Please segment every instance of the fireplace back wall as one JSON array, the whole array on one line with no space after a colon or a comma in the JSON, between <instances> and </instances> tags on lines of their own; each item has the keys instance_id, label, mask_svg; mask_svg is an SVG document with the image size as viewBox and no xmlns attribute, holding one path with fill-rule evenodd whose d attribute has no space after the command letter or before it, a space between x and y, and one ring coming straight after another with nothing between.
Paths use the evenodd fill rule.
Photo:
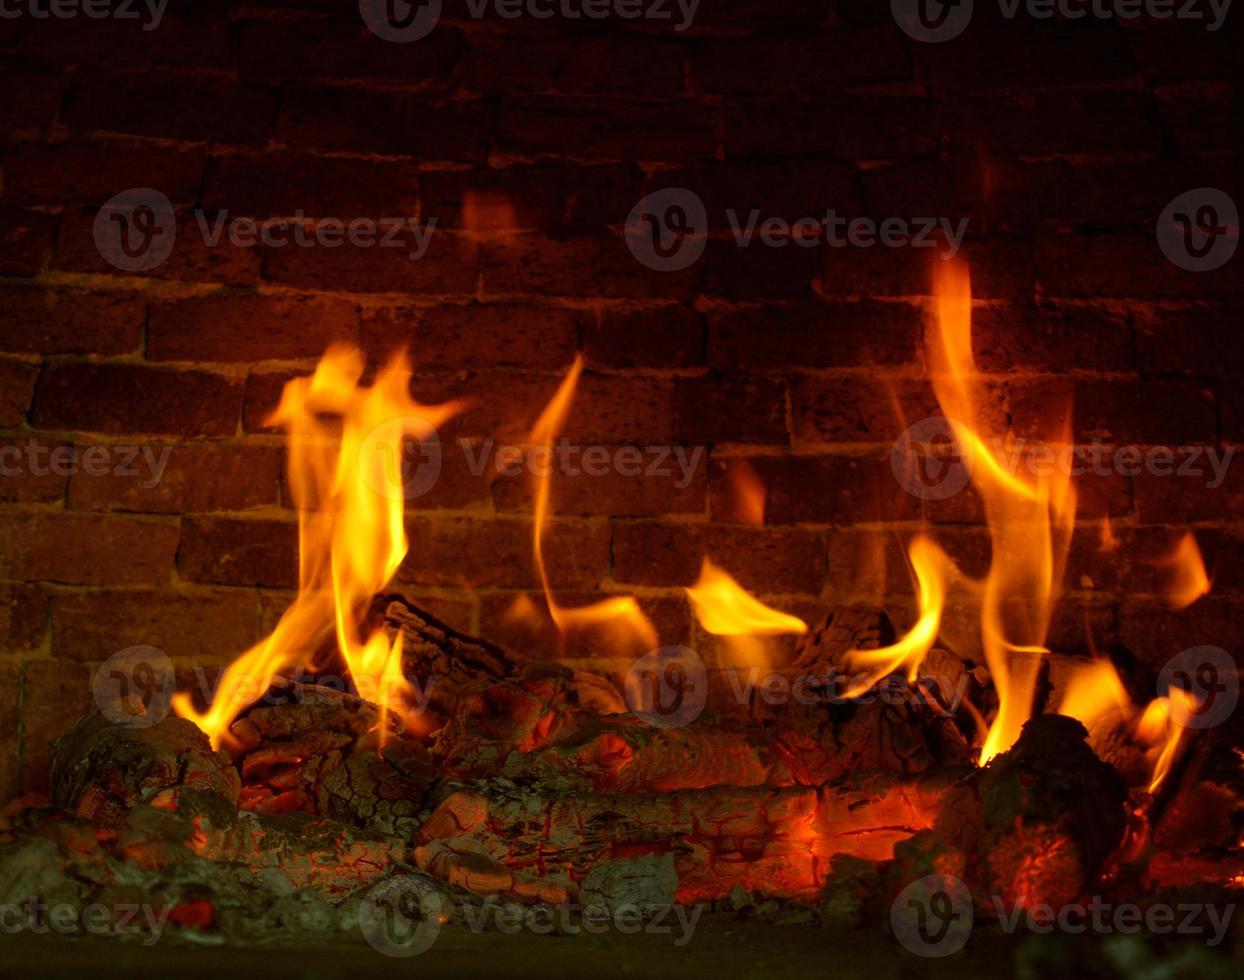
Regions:
<instances>
[{"instance_id":1,"label":"fireplace back wall","mask_svg":"<svg viewBox=\"0 0 1244 980\"><path fill-rule=\"evenodd\" d=\"M1239 18L1215 35L1181 22L980 24L950 45L914 43L878 2L705 0L688 30L646 21L476 20L448 1L435 32L415 44L388 43L366 29L352 0L175 3L154 31L129 22L0 20L4 67L0 221L0 439L10 452L0 500L0 795L43 788L49 742L90 705L92 668L126 646L158 646L193 684L195 667L214 670L266 634L297 588L297 536L279 432L264 425L287 378L308 371L332 341L359 344L375 365L404 344L412 351L420 400L470 396L475 404L443 432L441 478L409 506L410 553L397 579L454 626L554 656L556 633L514 620L515 598L540 595L531 553L531 480L497 468L488 452L522 439L578 353L587 366L565 435L575 447L639 447L646 475L557 473L547 553L557 593L569 603L604 593L637 594L665 641L710 650L683 598L706 554L771 605L810 617L844 598L882 600L906 627L913 598L901 545L927 519L966 571L980 571L989 551L978 500L969 492L935 503L907 494L891 474L890 446L908 424L936 413L920 354L934 257L915 247L736 247L724 215L888 217L970 219L962 251L973 274L977 362L993 378L994 410L1023 435L1072 394L1079 443L1226 449L1244 442L1239 256L1216 272L1192 273L1165 260L1152 233L1159 212L1177 193L1212 186L1238 197L1240 108L1228 55ZM1051 645L1071 652L1122 645L1154 664L1200 642L1242 653L1244 469L1234 464L1221 485L1148 473L1079 479L1082 523ZM424 255L373 247L205 245L198 223L228 218L436 219ZM691 189L706 205L712 235L700 261L678 272L645 268L621 233L639 199L667 187ZM154 269L117 269L95 247L100 207L131 187L158 190L180 215L173 252ZM1180 614L1167 608L1159 560L1192 527L1214 578L1213 593ZM762 522L740 502L751 477L767 487ZM1105 517L1119 547L1102 550Z\"/></svg>"}]
</instances>

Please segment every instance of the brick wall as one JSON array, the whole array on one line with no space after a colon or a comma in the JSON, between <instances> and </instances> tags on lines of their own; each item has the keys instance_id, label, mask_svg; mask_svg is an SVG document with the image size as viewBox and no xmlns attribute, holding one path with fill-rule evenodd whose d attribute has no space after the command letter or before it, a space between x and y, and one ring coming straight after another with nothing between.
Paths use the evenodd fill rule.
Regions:
<instances>
[{"instance_id":1,"label":"brick wall","mask_svg":"<svg viewBox=\"0 0 1244 980\"><path fill-rule=\"evenodd\" d=\"M901 542L926 519L969 571L987 555L979 507L970 494L924 508L892 479L887 453L904 424L932 411L920 355L932 260L917 249L737 249L720 233L687 271L651 272L630 255L620 229L641 196L671 185L693 189L717 216L728 207L777 215L964 216L977 300L977 357L1017 432L1071 392L1082 441L1224 448L1244 443L1240 256L1217 272L1189 273L1164 260L1152 234L1157 215L1175 194L1209 185L1239 197L1241 110L1231 75L1240 19L1215 34L1181 23L1005 22L982 13L964 36L943 45L912 42L875 0L704 0L688 31L648 22L473 19L451 1L431 37L409 45L383 42L363 26L354 0L175 3L155 31L120 20L0 20L0 443L88 448L170 450L161 479L25 470L0 482L0 796L43 782L48 741L89 704L91 667L127 645L154 644L183 668L223 663L270 627L296 585L296 543L280 438L262 422L290 374L308 370L332 340L357 342L375 360L409 343L421 397L474 396L477 405L447 430L443 478L410 508L412 555L398 577L456 625L548 650L548 633L516 629L506 611L539 584L530 561L531 490L522 479L470 472L456 440L509 439L526 431L577 351L587 368L566 435L580 444L706 447L705 463L683 487L670 478L558 477L548 552L566 602L614 591L639 595L669 643L695 639L683 592L706 553L773 604L807 615L849 596L883 597L902 621L912 601ZM1244 463L1216 489L1171 477L1118 475L1081 481L1083 522L1054 639L1068 650L1121 643L1155 663L1196 642L1242 650ZM91 234L100 205L133 186L159 189L189 224L192 210L257 217L435 216L437 224L423 259L371 248L211 248L183 233L168 260L148 273L125 273L103 261ZM1215 593L1181 614L1166 610L1156 560L1193 526L1215 577ZM763 527L742 520L734 481L747 463L769 488ZM1107 515L1121 547L1103 555L1097 544Z\"/></svg>"}]
</instances>

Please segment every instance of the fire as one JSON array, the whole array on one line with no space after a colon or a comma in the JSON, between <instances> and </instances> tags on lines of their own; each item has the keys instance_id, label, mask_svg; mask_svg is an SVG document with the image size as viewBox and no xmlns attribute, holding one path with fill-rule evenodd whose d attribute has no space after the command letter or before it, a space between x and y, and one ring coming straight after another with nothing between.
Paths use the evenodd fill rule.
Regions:
<instances>
[{"instance_id":1,"label":"fire","mask_svg":"<svg viewBox=\"0 0 1244 980\"><path fill-rule=\"evenodd\" d=\"M863 671L863 676L852 681L844 694L849 698L857 697L887 676L903 669L909 681L915 681L921 663L938 638L945 602L947 571L951 563L943 551L927 536L917 535L909 547L909 556L917 585L919 616L913 628L893 645L877 649L851 651L846 656L847 669Z\"/></svg>"},{"instance_id":2,"label":"fire","mask_svg":"<svg viewBox=\"0 0 1244 980\"><path fill-rule=\"evenodd\" d=\"M1206 571L1201 553L1193 533L1189 531L1182 538L1170 556L1161 564L1170 570L1168 601L1173 609L1182 610L1210 591L1211 581Z\"/></svg>"},{"instance_id":3,"label":"fire","mask_svg":"<svg viewBox=\"0 0 1244 980\"><path fill-rule=\"evenodd\" d=\"M966 268L957 262L940 263L936 287L936 320L929 352L934 395L971 463L970 477L983 502L992 548L991 565L983 587L981 614L982 639L987 665L999 696L999 711L989 730L980 757L982 765L1012 745L1032 710L1036 679L1046 647L1048 627L1061 582L1075 518L1075 494L1071 487L1069 468L1055 467L1053 473L1029 478L1008 471L990 446L1007 446L1007 433L990 431L981 408L984 402L972 355L970 279ZM1065 431L1058 443L1070 443L1070 435Z\"/></svg>"},{"instance_id":4,"label":"fire","mask_svg":"<svg viewBox=\"0 0 1244 980\"><path fill-rule=\"evenodd\" d=\"M403 467L404 448L414 439L424 444L435 437L435 430L464 407L458 402L426 407L409 396L411 371L405 355L395 355L369 388L360 385L365 359L357 349L338 346L329 349L311 376L290 380L269 422L284 427L288 438L290 487L298 513L300 570L298 595L270 636L240 656L226 671L212 704L205 713L196 712L188 695L179 695L174 702L177 713L196 722L219 748L234 717L284 672L308 666L313 652L332 634L358 695L416 722L409 710L414 692L402 673L400 635L391 642L383 631L368 632L367 611L374 596L392 579L409 549L403 519L409 481Z\"/></svg>"},{"instance_id":5,"label":"fire","mask_svg":"<svg viewBox=\"0 0 1244 980\"><path fill-rule=\"evenodd\" d=\"M725 475L735 519L748 524L763 525L767 492L754 467L745 459L740 458L731 460L726 464Z\"/></svg>"},{"instance_id":6,"label":"fire","mask_svg":"<svg viewBox=\"0 0 1244 980\"><path fill-rule=\"evenodd\" d=\"M1179 720L1197 707L1197 700L1186 691L1172 687L1166 696L1155 697L1143 710L1138 709L1126 691L1116 669L1108 660L1096 659L1082 666L1069 677L1064 695L1057 706L1057 712L1078 719L1090 732L1089 742L1096 748L1118 731L1124 731L1131 741L1145 747L1145 756L1151 775L1147 788L1151 794L1157 791L1168 775L1179 750L1186 727Z\"/></svg>"},{"instance_id":7,"label":"fire","mask_svg":"<svg viewBox=\"0 0 1244 980\"><path fill-rule=\"evenodd\" d=\"M763 644L757 638L806 633L808 626L803 620L767 606L751 595L726 572L705 557L697 584L685 589L700 624L708 633L725 637L738 664L766 664L767 660Z\"/></svg>"},{"instance_id":8,"label":"fire","mask_svg":"<svg viewBox=\"0 0 1244 980\"><path fill-rule=\"evenodd\" d=\"M533 537L534 559L550 614L563 637L577 629L598 628L607 630L610 638L620 650L647 651L660 646L656 631L632 596L616 596L584 606L571 608L562 606L554 599L544 554L544 537L551 509L552 466L544 466L537 476ZM566 376L534 425L529 438L532 445L542 449L546 460L551 459L553 445L565 425L583 367L582 356L576 358Z\"/></svg>"}]
</instances>

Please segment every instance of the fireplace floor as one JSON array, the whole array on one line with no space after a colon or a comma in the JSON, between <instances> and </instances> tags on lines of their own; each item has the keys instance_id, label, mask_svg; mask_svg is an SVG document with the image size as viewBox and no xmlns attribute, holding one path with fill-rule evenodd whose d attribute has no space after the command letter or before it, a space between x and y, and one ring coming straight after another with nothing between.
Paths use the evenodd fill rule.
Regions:
<instances>
[{"instance_id":1,"label":"fireplace floor","mask_svg":"<svg viewBox=\"0 0 1244 980\"><path fill-rule=\"evenodd\" d=\"M671 936L605 934L569 936L480 933L452 924L445 925L432 949L405 961L379 955L357 938L322 944L288 943L265 946L263 974L267 978L392 977L402 969L432 976L472 978L503 970L507 977L639 977L806 979L811 976L916 977L927 980L1011 977L1080 976L1104 977L1146 975L1206 978L1238 976L1240 965L1226 952L1209 949L1194 940L1159 947L1139 936L1004 935L998 926L977 926L964 950L943 959L920 958L902 950L892 936L878 932L774 924L756 920L741 921L729 913L705 913L686 947L674 947ZM243 946L201 946L167 940L151 947L105 939L69 940L26 933L7 937L0 944L0 974L39 977L112 974L133 977L218 977L253 973L256 949Z\"/></svg>"}]
</instances>

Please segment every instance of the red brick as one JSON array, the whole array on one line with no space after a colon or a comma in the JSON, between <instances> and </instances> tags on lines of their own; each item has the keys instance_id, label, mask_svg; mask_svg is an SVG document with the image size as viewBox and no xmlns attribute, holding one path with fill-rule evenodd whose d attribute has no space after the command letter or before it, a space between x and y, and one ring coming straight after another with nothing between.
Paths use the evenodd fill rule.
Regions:
<instances>
[{"instance_id":1,"label":"red brick","mask_svg":"<svg viewBox=\"0 0 1244 980\"><path fill-rule=\"evenodd\" d=\"M1181 153L1198 154L1213 151L1233 151L1236 145L1237 131L1232 121L1232 86L1225 82L1191 82L1155 89L1159 114L1167 140Z\"/></svg>"},{"instance_id":2,"label":"red brick","mask_svg":"<svg viewBox=\"0 0 1244 980\"><path fill-rule=\"evenodd\" d=\"M243 427L247 433L276 433L281 431L278 427L266 425L266 420L278 405L285 384L298 375L287 372L252 374L246 381L243 411Z\"/></svg>"},{"instance_id":3,"label":"red brick","mask_svg":"<svg viewBox=\"0 0 1244 980\"><path fill-rule=\"evenodd\" d=\"M820 594L826 570L825 544L819 533L787 529L770 529L682 524L635 522L614 525L614 579L620 583L661 586L691 586L698 578L705 555L748 589L756 592Z\"/></svg>"},{"instance_id":4,"label":"red brick","mask_svg":"<svg viewBox=\"0 0 1244 980\"><path fill-rule=\"evenodd\" d=\"M419 183L416 166L411 162L322 157L286 149L260 152L245 151L212 157L203 191L203 206L210 210L223 209L235 216L243 215L256 217L291 216L301 212L309 217L334 217L344 220L364 216L376 219L414 217L419 214L418 199Z\"/></svg>"},{"instance_id":5,"label":"red brick","mask_svg":"<svg viewBox=\"0 0 1244 980\"><path fill-rule=\"evenodd\" d=\"M502 106L497 125L497 147L498 151L530 155L546 154L589 159L670 161L713 156L715 145L710 105L688 100L637 101L627 98L530 95L516 97Z\"/></svg>"},{"instance_id":6,"label":"red brick","mask_svg":"<svg viewBox=\"0 0 1244 980\"><path fill-rule=\"evenodd\" d=\"M35 365L17 361L0 359L0 427L8 428L17 427L24 421L30 404L39 370Z\"/></svg>"},{"instance_id":7,"label":"red brick","mask_svg":"<svg viewBox=\"0 0 1244 980\"><path fill-rule=\"evenodd\" d=\"M870 160L902 157L930 153L936 146L929 103L915 96L832 94L813 100L790 99L742 99L728 104L725 111L725 151L728 157L762 157L825 154L848 160Z\"/></svg>"},{"instance_id":8,"label":"red brick","mask_svg":"<svg viewBox=\"0 0 1244 980\"><path fill-rule=\"evenodd\" d=\"M969 125L987 135L989 142L1001 152L1030 156L1044 156L1059 153L1119 153L1161 150L1162 141L1155 101L1151 93L1107 90L995 96L989 95L970 101L963 110Z\"/></svg>"},{"instance_id":9,"label":"red brick","mask_svg":"<svg viewBox=\"0 0 1244 980\"><path fill-rule=\"evenodd\" d=\"M786 394L784 385L778 382L727 376L708 376L677 381L675 437L680 441L695 443L751 443L784 444L790 440L786 430Z\"/></svg>"},{"instance_id":10,"label":"red brick","mask_svg":"<svg viewBox=\"0 0 1244 980\"><path fill-rule=\"evenodd\" d=\"M766 371L787 368L822 368L914 364L921 344L924 316L920 308L902 303L871 302L829 302L814 298L802 303L764 305L751 309L709 313L709 362L715 367L739 371Z\"/></svg>"},{"instance_id":11,"label":"red brick","mask_svg":"<svg viewBox=\"0 0 1244 980\"><path fill-rule=\"evenodd\" d=\"M161 370L134 365L63 363L46 365L36 391L31 420L36 427L55 430L79 430L118 433L182 434L210 437L233 435L237 430L242 400L241 384L206 372Z\"/></svg>"},{"instance_id":12,"label":"red brick","mask_svg":"<svg viewBox=\"0 0 1244 980\"><path fill-rule=\"evenodd\" d=\"M138 518L41 511L0 513L0 541L5 542L0 557L0 578L89 585L166 585L170 580L177 543L177 527L169 523Z\"/></svg>"},{"instance_id":13,"label":"red brick","mask_svg":"<svg viewBox=\"0 0 1244 980\"><path fill-rule=\"evenodd\" d=\"M704 43L691 51L690 60L691 73L698 86L706 91L730 96L821 91L830 86L906 81L911 78L911 68L899 32L884 27L859 31L840 30L821 33L724 40Z\"/></svg>"},{"instance_id":14,"label":"red brick","mask_svg":"<svg viewBox=\"0 0 1244 980\"><path fill-rule=\"evenodd\" d=\"M169 514L242 510L278 504L282 467L282 450L275 446L166 445L148 444L141 447L142 454L133 459L118 447L100 447L109 453L88 472L85 465L92 450L90 446L78 446L78 467L69 487L69 506L80 509Z\"/></svg>"},{"instance_id":15,"label":"red brick","mask_svg":"<svg viewBox=\"0 0 1244 980\"><path fill-rule=\"evenodd\" d=\"M346 241L335 247L290 245L268 249L265 276L272 281L301 288L321 289L329 283L333 288L355 292L411 292L423 295L472 295L476 294L481 250L477 242L448 231L433 230L425 252L418 258L413 257L418 247L410 232L392 241L401 247L380 246L380 240L364 248Z\"/></svg>"},{"instance_id":16,"label":"red brick","mask_svg":"<svg viewBox=\"0 0 1244 980\"><path fill-rule=\"evenodd\" d=\"M573 445L633 443L641 446L670 444L674 414L672 383L662 379L608 377L588 374L581 378L560 438L565 438ZM529 438L533 425L555 393L563 376L542 376L480 372L461 381L442 382L434 389L416 388L416 396L426 402L457 398L470 399L471 408L449 426L455 436L473 436L520 443Z\"/></svg>"},{"instance_id":17,"label":"red brick","mask_svg":"<svg viewBox=\"0 0 1244 980\"><path fill-rule=\"evenodd\" d=\"M1165 22L1145 21L1143 29L1127 31L1126 36L1134 58L1148 81L1155 82L1169 82L1196 79L1229 79L1232 61L1230 31L1209 32L1198 22L1173 19Z\"/></svg>"},{"instance_id":18,"label":"red brick","mask_svg":"<svg viewBox=\"0 0 1244 980\"><path fill-rule=\"evenodd\" d=\"M587 322L584 332L584 352L588 363L613 368L644 368L678 369L703 364L704 330L701 314L685 306L664 304L659 306L636 309L604 309L599 319Z\"/></svg>"},{"instance_id":19,"label":"red brick","mask_svg":"<svg viewBox=\"0 0 1244 980\"><path fill-rule=\"evenodd\" d=\"M0 793L7 799L16 798L20 792L21 702L20 697L22 664L15 662L0 662L0 684L17 695L6 698L0 706Z\"/></svg>"},{"instance_id":20,"label":"red brick","mask_svg":"<svg viewBox=\"0 0 1244 980\"><path fill-rule=\"evenodd\" d=\"M33 650L41 647L46 629L51 600L48 591L37 586L20 584L0 585L0 649L7 653Z\"/></svg>"},{"instance_id":21,"label":"red brick","mask_svg":"<svg viewBox=\"0 0 1244 980\"><path fill-rule=\"evenodd\" d=\"M487 295L510 294L644 298L687 298L693 293L699 275L695 266L677 272L660 272L647 269L632 255L622 237L553 239L536 236L516 236L508 240L489 244L485 257L484 290Z\"/></svg>"},{"instance_id":22,"label":"red brick","mask_svg":"<svg viewBox=\"0 0 1244 980\"><path fill-rule=\"evenodd\" d=\"M89 65L113 65L124 68L140 65L194 66L204 68L227 68L229 63L229 19L225 8L213 5L199 10L167 10L155 29L148 15L133 19L110 17L100 19L83 16L26 22L31 28L23 39L22 48L42 55L59 63Z\"/></svg>"},{"instance_id":23,"label":"red brick","mask_svg":"<svg viewBox=\"0 0 1244 980\"><path fill-rule=\"evenodd\" d=\"M1238 448L1195 447L1172 453L1174 462L1164 461L1163 466L1174 471L1168 475L1158 475L1143 469L1134 479L1137 519L1142 524L1244 521L1244 461ZM1201 470L1199 474L1188 472L1181 476L1177 470L1184 466ZM1209 452L1215 452L1219 470L1217 474L1208 457Z\"/></svg>"},{"instance_id":24,"label":"red brick","mask_svg":"<svg viewBox=\"0 0 1244 980\"><path fill-rule=\"evenodd\" d=\"M462 41L460 31L442 25L417 44L418 56L414 56L410 46L388 42L373 33L363 24L357 9L347 10L350 5L338 4L340 11L348 20L329 19L301 20L294 23L258 20L242 23L240 30L239 69L245 79L300 82L310 78L375 79L421 81L447 77L459 60Z\"/></svg>"},{"instance_id":25,"label":"red brick","mask_svg":"<svg viewBox=\"0 0 1244 980\"><path fill-rule=\"evenodd\" d=\"M910 297L931 295L935 263L941 261L941 249L928 248L841 247L822 249L823 270L819 281L821 292L830 297ZM965 242L959 253L971 269L974 299L1002 299L1031 301L1034 293L1032 244L1023 241L991 239Z\"/></svg>"},{"instance_id":26,"label":"red brick","mask_svg":"<svg viewBox=\"0 0 1244 980\"><path fill-rule=\"evenodd\" d=\"M810 296L820 269L824 247L804 247L791 242L782 247L767 247L757 237L746 247L739 247L734 240L710 240L700 261L703 268L703 290L706 294L743 301L747 300L799 298Z\"/></svg>"},{"instance_id":27,"label":"red brick","mask_svg":"<svg viewBox=\"0 0 1244 980\"><path fill-rule=\"evenodd\" d=\"M162 143L112 140L107 142L70 139L62 142L20 144L6 154L5 167L4 201L28 204L98 206L130 187L149 187L157 189L178 206L196 202L207 159L205 147L175 147Z\"/></svg>"},{"instance_id":28,"label":"red brick","mask_svg":"<svg viewBox=\"0 0 1244 980\"><path fill-rule=\"evenodd\" d=\"M791 224L805 218L823 220L830 209L849 214L857 213L861 203L857 172L854 164L815 159L774 159L757 161L749 160L699 162L672 170L661 170L650 175L644 190L648 194L670 187L680 187L692 191L704 202L709 230L737 234L736 228L746 229L753 211L757 212L755 224L758 228L766 219L779 218ZM637 197L614 219L620 222L634 204Z\"/></svg>"},{"instance_id":29,"label":"red brick","mask_svg":"<svg viewBox=\"0 0 1244 980\"><path fill-rule=\"evenodd\" d=\"M162 73L155 76L150 70L124 74L97 74L80 77L67 93L60 120L74 131L109 131L170 138L240 144L260 143L268 137L276 112L275 92L256 86L241 86L224 80L191 78Z\"/></svg>"},{"instance_id":30,"label":"red brick","mask_svg":"<svg viewBox=\"0 0 1244 980\"><path fill-rule=\"evenodd\" d=\"M1077 443L1087 443L1096 437L1108 441L1164 445L1203 444L1214 439L1216 432L1216 415L1212 393L1193 384L1159 381L1051 380L1016 382L1011 385L1011 406L1016 434L1031 438L1049 434L1049 426L1058 423L1069 409L1074 419L1074 438Z\"/></svg>"},{"instance_id":31,"label":"red brick","mask_svg":"<svg viewBox=\"0 0 1244 980\"><path fill-rule=\"evenodd\" d=\"M0 138L7 143L14 132L25 130L44 130L53 121L61 95L61 73L58 68L35 59L20 57L6 57L0 60L0 68L7 83L0 89Z\"/></svg>"},{"instance_id":32,"label":"red brick","mask_svg":"<svg viewBox=\"0 0 1244 980\"><path fill-rule=\"evenodd\" d=\"M52 251L54 233L57 222L55 216L45 213L25 210L16 207L0 206L0 274L29 277L37 275L44 267Z\"/></svg>"},{"instance_id":33,"label":"red brick","mask_svg":"<svg viewBox=\"0 0 1244 980\"><path fill-rule=\"evenodd\" d=\"M1121 371L1134 367L1129 326L1125 317L1115 312L1082 306L1007 305L976 308L972 313L973 344L977 367L986 372L1012 372L1025 369L1060 372L1072 365L1082 370Z\"/></svg>"},{"instance_id":34,"label":"red brick","mask_svg":"<svg viewBox=\"0 0 1244 980\"><path fill-rule=\"evenodd\" d=\"M641 194L644 176L635 164L571 165L539 164L466 171L436 171L423 176L422 216L436 218L439 227L456 227L483 232L511 230L536 230L554 233L599 229L622 223Z\"/></svg>"},{"instance_id":35,"label":"red brick","mask_svg":"<svg viewBox=\"0 0 1244 980\"><path fill-rule=\"evenodd\" d=\"M61 661L37 661L24 664L22 689L23 693L21 719L22 772L21 785L26 792L46 793L49 789L50 757L51 742L69 730L93 708L91 670L84 665Z\"/></svg>"},{"instance_id":36,"label":"red brick","mask_svg":"<svg viewBox=\"0 0 1244 980\"><path fill-rule=\"evenodd\" d=\"M481 634L495 641L538 659L633 657L648 652L635 646L638 637L613 621L606 621L598 626L574 629L563 635L551 619L544 596L538 592L492 592L484 595L481 612ZM661 645L688 644L692 641L691 613L686 598L680 594L637 597L638 605L651 624ZM559 593L555 599L562 607L579 608L609 598L609 593Z\"/></svg>"},{"instance_id":37,"label":"red brick","mask_svg":"<svg viewBox=\"0 0 1244 980\"><path fill-rule=\"evenodd\" d=\"M235 245L229 239L226 229L222 224L218 240L208 237L216 234L218 217L182 212L177 215L177 227L172 251L162 263L142 274L162 279L229 284L236 286L252 286L257 283L264 251L260 246ZM57 270L108 275L128 275L111 264L100 252L93 235L94 213L66 212L57 242L56 253L52 264Z\"/></svg>"},{"instance_id":38,"label":"red brick","mask_svg":"<svg viewBox=\"0 0 1244 980\"><path fill-rule=\"evenodd\" d=\"M1177 373L1201 377L1212 377L1238 374L1244 365L1244 336L1239 327L1244 310L1217 307L1208 309L1171 310L1153 309L1138 311L1134 321L1136 345L1141 371L1154 374Z\"/></svg>"},{"instance_id":39,"label":"red brick","mask_svg":"<svg viewBox=\"0 0 1244 980\"><path fill-rule=\"evenodd\" d=\"M182 523L180 547L178 553L178 568L183 581L241 586L296 587L298 582L298 534L295 522L207 516L186 518Z\"/></svg>"},{"instance_id":40,"label":"red brick","mask_svg":"<svg viewBox=\"0 0 1244 980\"><path fill-rule=\"evenodd\" d=\"M313 296L224 292L183 297L153 297L147 339L147 357L152 360L235 362L255 362L267 360L299 360L319 357L334 342L356 343L358 338L358 310L346 301Z\"/></svg>"},{"instance_id":41,"label":"red brick","mask_svg":"<svg viewBox=\"0 0 1244 980\"><path fill-rule=\"evenodd\" d=\"M259 640L258 600L251 590L214 589L183 592L149 591L114 591L62 592L54 598L52 616L52 656L81 661L101 661L130 646L154 646L171 657L234 657Z\"/></svg>"},{"instance_id":42,"label":"red brick","mask_svg":"<svg viewBox=\"0 0 1244 980\"><path fill-rule=\"evenodd\" d=\"M73 462L73 447L62 440L50 439L25 434L20 436L0 437L0 503L49 503L63 500Z\"/></svg>"},{"instance_id":43,"label":"red brick","mask_svg":"<svg viewBox=\"0 0 1244 980\"><path fill-rule=\"evenodd\" d=\"M1230 652L1238 663L1244 663L1244 619L1238 597L1210 595L1202 598L1185 610L1173 612L1163 600L1131 596L1124 600L1120 609L1120 635L1123 642L1142 661L1159 667L1184 650L1201 645L1218 646Z\"/></svg>"},{"instance_id":44,"label":"red brick","mask_svg":"<svg viewBox=\"0 0 1244 980\"><path fill-rule=\"evenodd\" d=\"M888 455L863 457L829 456L751 457L750 461L766 491L765 520L767 524L805 523L820 524L888 523L918 517L920 501L904 490L895 478Z\"/></svg>"},{"instance_id":45,"label":"red brick","mask_svg":"<svg viewBox=\"0 0 1244 980\"><path fill-rule=\"evenodd\" d=\"M796 443L813 445L831 443L892 443L908 427L924 419L942 414L931 386L927 381L852 378L803 378L793 383L791 395L793 431ZM987 386L983 395L988 400L980 407L982 423L999 434L1007 429L1001 388Z\"/></svg>"},{"instance_id":46,"label":"red brick","mask_svg":"<svg viewBox=\"0 0 1244 980\"><path fill-rule=\"evenodd\" d=\"M486 103L426 100L391 91L338 86L308 86L286 90L277 134L284 143L311 149L406 155L439 161L482 161L487 151L492 110Z\"/></svg>"},{"instance_id":47,"label":"red brick","mask_svg":"<svg viewBox=\"0 0 1244 980\"><path fill-rule=\"evenodd\" d=\"M1201 299L1210 296L1239 296L1244 290L1244 283L1231 262L1219 269L1207 272L1187 272L1166 259L1153 235L1051 235L1042 236L1038 241L1036 257L1039 281L1046 296L1097 299L1115 297L1185 297Z\"/></svg>"},{"instance_id":48,"label":"red brick","mask_svg":"<svg viewBox=\"0 0 1244 980\"><path fill-rule=\"evenodd\" d=\"M437 306L422 312L401 308L381 309L367 314L362 329L365 349L385 358L396 349L409 348L413 363L418 371L484 370L501 367L545 369L571 363L576 355L578 334L589 314L574 310L505 304L487 305L469 304Z\"/></svg>"},{"instance_id":49,"label":"red brick","mask_svg":"<svg viewBox=\"0 0 1244 980\"><path fill-rule=\"evenodd\" d=\"M707 453L704 447L675 447L683 456L673 456L670 447L600 446L589 448L595 455L590 466L584 461L582 452L568 453L564 468L553 456L550 498L552 512L561 516L659 516L671 514L704 514L707 477ZM536 480L525 467L519 476L502 475L492 484L493 498L499 511L532 511ZM495 472L498 462L494 456L489 462L490 472Z\"/></svg>"},{"instance_id":50,"label":"red brick","mask_svg":"<svg viewBox=\"0 0 1244 980\"><path fill-rule=\"evenodd\" d=\"M542 31L538 41L538 56L533 47L533 38L526 32L507 30L501 34L471 32L465 55L462 83L472 91L505 96L521 92L556 92L564 94L621 94L651 97L666 97L683 93L684 84L683 57L678 43L657 36L626 37L613 33L605 36L575 35L552 36Z\"/></svg>"},{"instance_id":51,"label":"red brick","mask_svg":"<svg viewBox=\"0 0 1244 980\"><path fill-rule=\"evenodd\" d=\"M499 587L504 588L539 588L539 580L532 553L533 524L527 520L492 520L428 517L419 515L407 519L410 550L396 578L399 583L450 585L461 588ZM555 521L547 528L543 549L553 587L560 589L593 589L606 576L609 565L609 526L605 523Z\"/></svg>"},{"instance_id":52,"label":"red brick","mask_svg":"<svg viewBox=\"0 0 1244 980\"><path fill-rule=\"evenodd\" d=\"M9 286L0 289L0 349L20 353L57 354L122 354L138 351L145 314L145 298L131 291L99 292L70 288Z\"/></svg>"}]
</instances>

